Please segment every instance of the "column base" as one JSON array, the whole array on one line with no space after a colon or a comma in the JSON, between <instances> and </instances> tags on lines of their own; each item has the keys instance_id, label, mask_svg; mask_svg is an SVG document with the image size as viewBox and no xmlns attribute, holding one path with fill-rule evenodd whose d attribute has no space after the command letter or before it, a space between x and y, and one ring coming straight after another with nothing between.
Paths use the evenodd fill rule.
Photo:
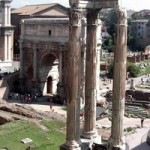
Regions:
<instances>
[{"instance_id":1,"label":"column base","mask_svg":"<svg viewBox=\"0 0 150 150\"><path fill-rule=\"evenodd\" d=\"M81 146L76 142L74 141L70 141L68 142L67 142L64 144L60 146L60 150L81 150Z\"/></svg>"},{"instance_id":2,"label":"column base","mask_svg":"<svg viewBox=\"0 0 150 150\"><path fill-rule=\"evenodd\" d=\"M88 139L96 139L98 135L97 136L97 131L95 130L96 131L84 132L83 133L82 137Z\"/></svg>"},{"instance_id":3,"label":"column base","mask_svg":"<svg viewBox=\"0 0 150 150\"><path fill-rule=\"evenodd\" d=\"M81 140L83 149L92 149L93 144L101 145L102 144L101 137L102 136L97 135L97 137L93 139L88 139L82 138Z\"/></svg>"},{"instance_id":4,"label":"column base","mask_svg":"<svg viewBox=\"0 0 150 150\"><path fill-rule=\"evenodd\" d=\"M123 137L120 142L120 144L116 145L114 139L110 138L108 142L108 150L127 150L127 149L125 141L125 137Z\"/></svg>"}]
</instances>

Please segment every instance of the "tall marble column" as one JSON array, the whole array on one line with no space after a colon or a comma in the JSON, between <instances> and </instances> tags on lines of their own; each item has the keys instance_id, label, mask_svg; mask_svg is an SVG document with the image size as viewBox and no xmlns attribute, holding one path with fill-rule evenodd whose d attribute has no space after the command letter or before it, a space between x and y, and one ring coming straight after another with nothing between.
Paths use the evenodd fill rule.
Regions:
<instances>
[{"instance_id":1,"label":"tall marble column","mask_svg":"<svg viewBox=\"0 0 150 150\"><path fill-rule=\"evenodd\" d=\"M80 105L79 82L79 71L80 53L81 53L80 49L80 45L81 25L81 14L80 10L76 9L71 9L70 11L69 18L70 16L69 37L69 47L67 50L67 75L66 82L67 104L67 125L66 140L65 144L60 147L60 150L81 150L80 139Z\"/></svg>"},{"instance_id":2,"label":"tall marble column","mask_svg":"<svg viewBox=\"0 0 150 150\"><path fill-rule=\"evenodd\" d=\"M87 10L87 38L86 63L85 83L85 119L83 135L86 138L92 139L97 137L96 124L96 102L97 98L96 89L96 59L97 41L97 32L98 20L98 16L99 10Z\"/></svg>"},{"instance_id":3,"label":"tall marble column","mask_svg":"<svg viewBox=\"0 0 150 150\"><path fill-rule=\"evenodd\" d=\"M109 145L108 149L111 150L113 149L116 150L125 150L125 140L124 135L123 120L124 116L125 100L125 91L126 71L126 60L127 40L127 17L126 12L119 9L119 8L116 10L117 20L116 31L115 42L114 61L114 75L113 90L112 109L112 119L111 136L109 141Z\"/></svg>"},{"instance_id":4,"label":"tall marble column","mask_svg":"<svg viewBox=\"0 0 150 150\"><path fill-rule=\"evenodd\" d=\"M96 87L97 91L96 89L97 97L97 101L101 102L99 101L101 101L100 92L100 60L101 48L102 42L101 31L102 23L100 19L98 19L98 25L97 29L98 27L97 32L97 46L96 55L96 59L97 63L95 64L97 64L96 69Z\"/></svg>"},{"instance_id":5,"label":"tall marble column","mask_svg":"<svg viewBox=\"0 0 150 150\"><path fill-rule=\"evenodd\" d=\"M85 74L86 58L86 34L87 36L86 29L86 24L87 26L86 22L86 18L82 18L82 22L81 37L81 73L80 78L81 76L80 92L80 107L82 108L84 106L85 102Z\"/></svg>"}]
</instances>

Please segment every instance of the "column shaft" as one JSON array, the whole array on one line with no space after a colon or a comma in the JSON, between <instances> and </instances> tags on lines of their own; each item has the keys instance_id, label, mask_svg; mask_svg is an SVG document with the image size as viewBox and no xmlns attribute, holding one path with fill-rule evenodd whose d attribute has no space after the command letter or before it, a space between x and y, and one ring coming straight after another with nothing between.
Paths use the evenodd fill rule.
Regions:
<instances>
[{"instance_id":1,"label":"column shaft","mask_svg":"<svg viewBox=\"0 0 150 150\"><path fill-rule=\"evenodd\" d=\"M85 103L85 73L86 59L86 34L87 36L86 29L86 24L87 26L86 21L86 20L84 17L82 20L82 24L81 37L82 41L81 46L81 78L80 91L81 89L80 94L81 107L83 107Z\"/></svg>"},{"instance_id":2,"label":"column shaft","mask_svg":"<svg viewBox=\"0 0 150 150\"><path fill-rule=\"evenodd\" d=\"M69 47L67 50L67 84L66 90L67 96L67 128L66 139L66 143L59 148L62 150L80 150L80 133L79 129L80 119L80 109L79 90L79 72L80 52L80 45L81 25L81 12L78 10L71 10L70 14L70 18L69 37Z\"/></svg>"},{"instance_id":3,"label":"column shaft","mask_svg":"<svg viewBox=\"0 0 150 150\"><path fill-rule=\"evenodd\" d=\"M59 84L57 86L57 91L58 93L57 94L59 95L61 100L63 100L64 96L64 87L63 74L63 51L61 46L60 45L59 59Z\"/></svg>"},{"instance_id":4,"label":"column shaft","mask_svg":"<svg viewBox=\"0 0 150 150\"><path fill-rule=\"evenodd\" d=\"M86 138L94 138L97 136L96 125L96 99L97 101L96 92L96 50L97 44L96 40L97 34L97 24L98 10L96 11L92 10L88 10L87 15L87 44L86 61L86 65L85 88L85 120L84 131L83 136Z\"/></svg>"},{"instance_id":5,"label":"column shaft","mask_svg":"<svg viewBox=\"0 0 150 150\"><path fill-rule=\"evenodd\" d=\"M62 59L63 59L62 56L62 50L60 48L59 57L59 81L61 85L62 83L62 62L63 64Z\"/></svg>"},{"instance_id":6,"label":"column shaft","mask_svg":"<svg viewBox=\"0 0 150 150\"><path fill-rule=\"evenodd\" d=\"M102 20L98 19L98 25L97 29L98 27L97 32L97 46L96 55L97 59L96 57L97 61L96 65L97 63L96 70L96 85L97 97L97 101L101 102L99 101L101 101L100 96L100 55L102 42L101 39L102 41L101 34L101 28L102 26L101 21Z\"/></svg>"},{"instance_id":7,"label":"column shaft","mask_svg":"<svg viewBox=\"0 0 150 150\"><path fill-rule=\"evenodd\" d=\"M37 58L38 60L37 55L37 48L36 43L34 43L33 48L33 71L34 69L33 76L33 80L36 81L37 81L37 74L38 76L37 67L37 62L38 62Z\"/></svg>"},{"instance_id":8,"label":"column shaft","mask_svg":"<svg viewBox=\"0 0 150 150\"><path fill-rule=\"evenodd\" d=\"M20 79L23 79L24 77L23 73L24 71L24 64L23 66L24 61L24 57L23 46L23 42L21 41L19 41L20 55Z\"/></svg>"},{"instance_id":9,"label":"column shaft","mask_svg":"<svg viewBox=\"0 0 150 150\"><path fill-rule=\"evenodd\" d=\"M8 35L6 33L4 36L4 53L5 51L4 57L4 61L8 60L7 59L8 51L8 44L7 39L8 41Z\"/></svg>"},{"instance_id":10,"label":"column shaft","mask_svg":"<svg viewBox=\"0 0 150 150\"><path fill-rule=\"evenodd\" d=\"M112 110L112 124L110 141L109 146L109 150L120 148L120 150L124 150L125 148L124 137L123 119L124 115L125 99L125 90L126 72L126 58L127 40L127 18L126 13L118 9L117 12L117 19L116 32L115 43L114 62L114 72L113 91Z\"/></svg>"}]
</instances>

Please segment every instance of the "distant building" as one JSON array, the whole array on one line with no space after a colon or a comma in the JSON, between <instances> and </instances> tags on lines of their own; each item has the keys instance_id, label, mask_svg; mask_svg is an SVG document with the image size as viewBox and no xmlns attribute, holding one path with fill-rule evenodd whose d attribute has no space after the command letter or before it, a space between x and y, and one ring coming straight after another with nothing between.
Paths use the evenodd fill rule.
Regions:
<instances>
[{"instance_id":1,"label":"distant building","mask_svg":"<svg viewBox=\"0 0 150 150\"><path fill-rule=\"evenodd\" d=\"M135 20L131 22L130 33L131 37L132 35L135 40L135 48L137 48L139 50L144 50L145 47L150 44L150 20L146 19L142 19L138 20Z\"/></svg>"},{"instance_id":2,"label":"distant building","mask_svg":"<svg viewBox=\"0 0 150 150\"><path fill-rule=\"evenodd\" d=\"M11 66L11 62L13 59L13 26L12 26L10 21L11 19L10 13L11 11L10 4L12 0L1 0L0 3L0 67L7 66Z\"/></svg>"},{"instance_id":3,"label":"distant building","mask_svg":"<svg viewBox=\"0 0 150 150\"><path fill-rule=\"evenodd\" d=\"M15 54L19 54L19 45L18 41L21 33L20 24L21 19L34 18L68 18L68 13L67 8L57 3L51 3L49 4L30 5L27 5L23 7L16 9L12 10L11 13L11 18L12 25L14 25L15 26L14 31L14 52Z\"/></svg>"}]
</instances>

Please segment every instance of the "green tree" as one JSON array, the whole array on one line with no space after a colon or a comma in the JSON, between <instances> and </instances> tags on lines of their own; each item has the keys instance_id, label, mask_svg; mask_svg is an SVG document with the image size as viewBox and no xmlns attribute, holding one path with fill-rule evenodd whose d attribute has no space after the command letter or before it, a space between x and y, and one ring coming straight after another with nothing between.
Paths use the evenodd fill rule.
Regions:
<instances>
[{"instance_id":1,"label":"green tree","mask_svg":"<svg viewBox=\"0 0 150 150\"><path fill-rule=\"evenodd\" d=\"M134 63L128 62L127 62L127 72L129 72L129 76L132 77L137 77L138 76L140 72L140 68L136 65Z\"/></svg>"},{"instance_id":2,"label":"green tree","mask_svg":"<svg viewBox=\"0 0 150 150\"><path fill-rule=\"evenodd\" d=\"M141 72L139 67L133 63L129 62L127 62L127 68L126 69L128 73L129 71L129 76L132 77L137 77L140 73ZM108 68L108 76L109 78L113 78L113 76L114 68L113 63L111 63Z\"/></svg>"}]
</instances>

